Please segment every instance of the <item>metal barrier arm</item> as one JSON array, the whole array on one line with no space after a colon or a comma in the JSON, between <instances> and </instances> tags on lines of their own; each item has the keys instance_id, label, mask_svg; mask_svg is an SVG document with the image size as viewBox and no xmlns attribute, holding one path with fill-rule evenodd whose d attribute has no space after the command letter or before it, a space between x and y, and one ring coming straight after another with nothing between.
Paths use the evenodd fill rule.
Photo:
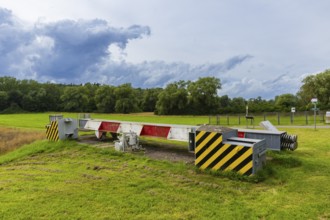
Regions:
<instances>
[{"instance_id":1,"label":"metal barrier arm","mask_svg":"<svg viewBox=\"0 0 330 220\"><path fill-rule=\"evenodd\" d=\"M129 122L125 121L107 120L93 119L82 119L86 122L83 128L86 130L92 130L98 132L107 132L119 134L120 133L134 132L139 136L147 136L165 138L170 140L174 140L188 142L189 138L189 132L194 131L198 128L198 126L182 125L165 124L149 123ZM99 138L99 135L96 136Z\"/></svg>"}]
</instances>

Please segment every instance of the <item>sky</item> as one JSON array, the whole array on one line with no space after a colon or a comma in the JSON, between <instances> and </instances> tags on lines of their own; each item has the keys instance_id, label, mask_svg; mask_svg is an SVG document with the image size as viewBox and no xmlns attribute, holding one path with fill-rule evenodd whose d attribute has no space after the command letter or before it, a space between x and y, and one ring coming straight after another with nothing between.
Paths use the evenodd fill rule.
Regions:
<instances>
[{"instance_id":1,"label":"sky","mask_svg":"<svg viewBox=\"0 0 330 220\"><path fill-rule=\"evenodd\" d=\"M215 76L221 80L222 87L218 94L232 97L255 98L259 96L265 99L272 99L277 95L288 93L296 94L306 76L324 71L330 67L330 1L326 0L309 1L305 0L203 0L92 0L0 0L0 76L11 76L20 79L32 79L42 82L69 83L82 84L87 82L114 85L129 83L134 87L148 88L161 87L180 80L189 80L194 81L201 77Z\"/></svg>"}]
</instances>

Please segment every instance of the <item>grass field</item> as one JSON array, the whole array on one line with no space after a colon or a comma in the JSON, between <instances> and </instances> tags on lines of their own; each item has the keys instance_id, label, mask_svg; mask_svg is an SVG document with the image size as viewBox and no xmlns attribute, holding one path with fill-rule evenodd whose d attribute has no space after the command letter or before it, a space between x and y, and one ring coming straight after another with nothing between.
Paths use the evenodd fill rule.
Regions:
<instances>
[{"instance_id":1,"label":"grass field","mask_svg":"<svg viewBox=\"0 0 330 220\"><path fill-rule=\"evenodd\" d=\"M208 116L158 116L151 113L124 114L98 114L94 113L90 116L95 119L102 119L117 120L126 121L145 122L156 123L179 124L193 125L202 124L208 124ZM0 126L13 127L27 128L36 129L45 129L45 125L49 123L49 115L54 114L54 113L25 113L23 114L14 114L16 115L8 114L0 114ZM57 114L61 114L67 118L78 118L78 113L55 113Z\"/></svg>"},{"instance_id":2,"label":"grass field","mask_svg":"<svg viewBox=\"0 0 330 220\"><path fill-rule=\"evenodd\" d=\"M310 112L306 115L302 113L297 114L292 117L290 113L283 113L278 115L277 113L254 114L254 124L258 126L261 121L269 120L273 125L297 125L299 126L314 125L314 117L312 112ZM251 125L251 121L245 119L245 115L241 114L242 115L228 115L212 116L209 121L210 124L231 125L242 125L244 126L248 124ZM323 112L322 114L316 115L315 122L318 125L325 125L325 120L326 118Z\"/></svg>"},{"instance_id":3,"label":"grass field","mask_svg":"<svg viewBox=\"0 0 330 220\"><path fill-rule=\"evenodd\" d=\"M252 178L242 178L231 173L210 173L198 171L192 164L149 159L142 152L134 154L116 152L111 148L101 149L71 141L53 143L44 140L35 142L0 156L0 219L330 219L330 152L329 129L325 129L289 128L288 133L299 135L299 147L296 151L268 152L267 157L267 164L261 173ZM41 129L48 120L48 115L38 114L32 114L26 125L22 121L21 115L12 115L11 120L22 123L20 127L37 128ZM37 126L38 116L42 116ZM9 119L6 124L11 124Z\"/></svg>"},{"instance_id":4,"label":"grass field","mask_svg":"<svg viewBox=\"0 0 330 220\"><path fill-rule=\"evenodd\" d=\"M145 122L154 123L175 124L192 125L209 124L210 120L209 116L159 116L152 113L119 114L104 114L92 113L91 117L95 119L104 119L126 121ZM61 114L67 118L78 118L78 113L25 113L21 114L15 114L14 118L12 114L0 114L0 126L5 126L36 129L44 129L45 125L49 123L49 115L54 114ZM239 126L246 126L245 116L241 115L240 120L238 116L220 116L219 121L220 125ZM291 124L290 117L282 117L280 120L280 125L306 125L306 120L304 115L296 116L293 124ZM265 117L260 115L255 117L254 123L257 127L262 120L268 120L275 125L278 125L278 119L276 115L269 115L265 118ZM319 116L317 119L317 126L327 125L321 119ZM211 117L211 124L217 124L216 117ZM313 118L309 117L309 121L308 125L314 125Z\"/></svg>"}]
</instances>

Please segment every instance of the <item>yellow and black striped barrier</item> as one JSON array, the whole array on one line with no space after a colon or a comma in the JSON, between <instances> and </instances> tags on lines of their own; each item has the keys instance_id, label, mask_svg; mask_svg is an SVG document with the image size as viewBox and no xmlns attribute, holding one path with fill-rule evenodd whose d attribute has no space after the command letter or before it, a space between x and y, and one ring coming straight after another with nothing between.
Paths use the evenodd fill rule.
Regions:
<instances>
[{"instance_id":1,"label":"yellow and black striped barrier","mask_svg":"<svg viewBox=\"0 0 330 220\"><path fill-rule=\"evenodd\" d=\"M266 149L265 141L261 140L239 138L235 137L229 138L225 133L225 139L223 133L214 131L197 130L195 139L196 143L195 154L195 165L203 170L206 169L230 171L235 171L243 175L247 175L249 176L257 171L265 160L265 156L263 155ZM263 142L259 145L258 142Z\"/></svg>"},{"instance_id":2,"label":"yellow and black striped barrier","mask_svg":"<svg viewBox=\"0 0 330 220\"><path fill-rule=\"evenodd\" d=\"M46 138L51 141L65 140L68 139L77 139L78 137L78 127L77 120L69 118L62 118L62 116L59 117L61 118L53 117L51 119L50 124L46 125Z\"/></svg>"},{"instance_id":3,"label":"yellow and black striped barrier","mask_svg":"<svg viewBox=\"0 0 330 220\"><path fill-rule=\"evenodd\" d=\"M54 141L58 141L59 139L59 138L58 121L52 121L51 124L46 127L46 136L48 140Z\"/></svg>"}]
</instances>

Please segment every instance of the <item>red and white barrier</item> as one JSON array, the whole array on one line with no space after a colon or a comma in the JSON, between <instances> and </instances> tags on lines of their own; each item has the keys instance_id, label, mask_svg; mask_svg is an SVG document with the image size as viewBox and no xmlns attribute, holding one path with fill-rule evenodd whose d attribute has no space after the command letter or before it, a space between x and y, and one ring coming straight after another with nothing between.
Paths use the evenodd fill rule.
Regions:
<instances>
[{"instance_id":1,"label":"red and white barrier","mask_svg":"<svg viewBox=\"0 0 330 220\"><path fill-rule=\"evenodd\" d=\"M144 136L159 137L168 139L188 142L189 138L189 132L193 132L199 127L197 126L179 125L165 124L149 123L131 122L110 120L88 119L83 129L90 130L95 130L97 138L101 138L102 134L106 132L119 134L117 133L133 132L140 136Z\"/></svg>"}]
</instances>

